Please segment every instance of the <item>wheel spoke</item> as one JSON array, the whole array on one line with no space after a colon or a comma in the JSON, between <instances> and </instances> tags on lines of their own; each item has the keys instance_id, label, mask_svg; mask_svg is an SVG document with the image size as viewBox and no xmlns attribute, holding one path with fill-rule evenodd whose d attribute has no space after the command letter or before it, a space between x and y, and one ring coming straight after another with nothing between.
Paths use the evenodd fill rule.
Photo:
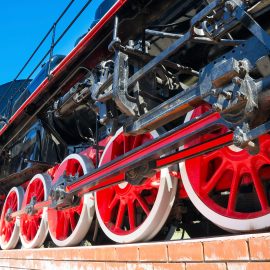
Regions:
<instances>
[{"instance_id":1,"label":"wheel spoke","mask_svg":"<svg viewBox=\"0 0 270 270\"><path fill-rule=\"evenodd\" d=\"M215 151L210 152L202 156L203 160L203 162L207 164L211 161L216 158L222 157L222 152L221 154L219 150L215 150Z\"/></svg>"},{"instance_id":2,"label":"wheel spoke","mask_svg":"<svg viewBox=\"0 0 270 270\"><path fill-rule=\"evenodd\" d=\"M5 235L5 240L6 242L10 239L12 230L11 226L9 226L6 228Z\"/></svg>"},{"instance_id":3,"label":"wheel spoke","mask_svg":"<svg viewBox=\"0 0 270 270\"><path fill-rule=\"evenodd\" d=\"M226 168L226 162L224 161L223 160L219 167L214 173L211 177L209 181L208 181L206 185L204 185L201 189L202 195L208 195L214 188L224 172L224 168Z\"/></svg>"},{"instance_id":4,"label":"wheel spoke","mask_svg":"<svg viewBox=\"0 0 270 270\"><path fill-rule=\"evenodd\" d=\"M43 196L44 192L42 186L38 191L37 189L36 196L37 201L42 201L44 199Z\"/></svg>"},{"instance_id":5,"label":"wheel spoke","mask_svg":"<svg viewBox=\"0 0 270 270\"><path fill-rule=\"evenodd\" d=\"M268 208L268 204L265 192L261 181L258 176L257 172L255 168L252 168L251 173L252 174L252 178L257 195L262 208L262 210L266 210Z\"/></svg>"},{"instance_id":6,"label":"wheel spoke","mask_svg":"<svg viewBox=\"0 0 270 270\"><path fill-rule=\"evenodd\" d=\"M5 235L6 229L5 223L4 225L3 223L1 230L1 234Z\"/></svg>"},{"instance_id":7,"label":"wheel spoke","mask_svg":"<svg viewBox=\"0 0 270 270\"><path fill-rule=\"evenodd\" d=\"M143 136L142 135L138 135L136 136L135 137L133 143L132 149L133 149L141 145L142 143Z\"/></svg>"},{"instance_id":8,"label":"wheel spoke","mask_svg":"<svg viewBox=\"0 0 270 270\"><path fill-rule=\"evenodd\" d=\"M129 141L129 151L133 149L134 149L134 145L136 137L137 136L127 136Z\"/></svg>"},{"instance_id":9,"label":"wheel spoke","mask_svg":"<svg viewBox=\"0 0 270 270\"><path fill-rule=\"evenodd\" d=\"M69 226L69 216L67 216L63 215L63 222L64 220L63 225L63 236L66 237L68 236Z\"/></svg>"},{"instance_id":10,"label":"wheel spoke","mask_svg":"<svg viewBox=\"0 0 270 270\"><path fill-rule=\"evenodd\" d=\"M30 239L31 235L31 227L29 226L29 222L27 225L26 234L28 239Z\"/></svg>"},{"instance_id":11,"label":"wheel spoke","mask_svg":"<svg viewBox=\"0 0 270 270\"><path fill-rule=\"evenodd\" d=\"M115 195L114 193L114 196L108 207L108 208L112 210L113 208L114 210L114 208L117 204L119 202L119 198L116 193Z\"/></svg>"},{"instance_id":12,"label":"wheel spoke","mask_svg":"<svg viewBox=\"0 0 270 270\"><path fill-rule=\"evenodd\" d=\"M9 228L5 227L4 228L1 233L3 233L1 234L5 237L4 238L5 243L7 241L9 236L8 237L9 233L8 229Z\"/></svg>"},{"instance_id":13,"label":"wheel spoke","mask_svg":"<svg viewBox=\"0 0 270 270\"><path fill-rule=\"evenodd\" d=\"M141 196L142 195L136 194L136 199L143 210L147 216L149 215L150 211L148 206L146 202Z\"/></svg>"},{"instance_id":14,"label":"wheel spoke","mask_svg":"<svg viewBox=\"0 0 270 270\"><path fill-rule=\"evenodd\" d=\"M132 140L132 136L124 136L123 134L124 140L124 153L126 153L132 149L133 142Z\"/></svg>"},{"instance_id":15,"label":"wheel spoke","mask_svg":"<svg viewBox=\"0 0 270 270\"><path fill-rule=\"evenodd\" d=\"M70 211L69 215L70 219L70 223L71 229L73 232L75 229L77 224L76 223L75 217L75 213L73 213Z\"/></svg>"},{"instance_id":16,"label":"wheel spoke","mask_svg":"<svg viewBox=\"0 0 270 270\"><path fill-rule=\"evenodd\" d=\"M117 215L116 223L115 224L115 228L120 229L123 223L124 217L126 206L126 204L122 201L120 201L119 207Z\"/></svg>"},{"instance_id":17,"label":"wheel spoke","mask_svg":"<svg viewBox=\"0 0 270 270\"><path fill-rule=\"evenodd\" d=\"M143 191L144 190L148 190L146 189L151 190L158 189L160 185L160 174L158 171L158 173L145 181L143 187ZM142 190L142 188L140 186L136 189L138 193L139 192Z\"/></svg>"},{"instance_id":18,"label":"wheel spoke","mask_svg":"<svg viewBox=\"0 0 270 270\"><path fill-rule=\"evenodd\" d=\"M67 168L68 174L74 176L79 170L80 164L75 160L71 159L69 160L68 160L67 164Z\"/></svg>"},{"instance_id":19,"label":"wheel spoke","mask_svg":"<svg viewBox=\"0 0 270 270\"><path fill-rule=\"evenodd\" d=\"M135 211L134 202L131 200L129 200L128 203L128 214L130 229L133 230L134 230L136 226L135 219Z\"/></svg>"},{"instance_id":20,"label":"wheel spoke","mask_svg":"<svg viewBox=\"0 0 270 270\"><path fill-rule=\"evenodd\" d=\"M230 191L229 199L228 201L227 214L229 214L234 211L235 211L236 202L238 190L240 182L240 176L239 171L236 167L234 171L233 172L233 176Z\"/></svg>"},{"instance_id":21,"label":"wheel spoke","mask_svg":"<svg viewBox=\"0 0 270 270\"><path fill-rule=\"evenodd\" d=\"M113 148L108 149L110 150L106 152L106 158L108 158L110 160L114 159L117 156L122 155L124 150L124 146L120 144L116 143L111 147Z\"/></svg>"},{"instance_id":22,"label":"wheel spoke","mask_svg":"<svg viewBox=\"0 0 270 270\"><path fill-rule=\"evenodd\" d=\"M32 221L30 226L31 230L31 240L34 239L35 235L36 235L37 229L36 225L34 221Z\"/></svg>"},{"instance_id":23,"label":"wheel spoke","mask_svg":"<svg viewBox=\"0 0 270 270\"><path fill-rule=\"evenodd\" d=\"M32 189L34 193L34 194L38 194L37 193L39 189L38 184L39 181L34 181L28 191L30 191L30 189Z\"/></svg>"},{"instance_id":24,"label":"wheel spoke","mask_svg":"<svg viewBox=\"0 0 270 270\"><path fill-rule=\"evenodd\" d=\"M42 184L41 180L38 179L36 182L36 187L35 185L36 189L36 193L37 193L43 190L43 182Z\"/></svg>"},{"instance_id":25,"label":"wheel spoke","mask_svg":"<svg viewBox=\"0 0 270 270\"><path fill-rule=\"evenodd\" d=\"M268 148L264 148L263 151L263 153L259 153L259 156L266 162L264 163L270 164L270 157L267 151Z\"/></svg>"},{"instance_id":26,"label":"wheel spoke","mask_svg":"<svg viewBox=\"0 0 270 270\"><path fill-rule=\"evenodd\" d=\"M73 213L78 213L76 214L80 215L82 210L83 204L82 203L78 203L80 204L76 206L71 209Z\"/></svg>"},{"instance_id":27,"label":"wheel spoke","mask_svg":"<svg viewBox=\"0 0 270 270\"><path fill-rule=\"evenodd\" d=\"M16 198L13 198L13 199L11 203L11 208L12 210L16 210L17 208L17 202Z\"/></svg>"}]
</instances>

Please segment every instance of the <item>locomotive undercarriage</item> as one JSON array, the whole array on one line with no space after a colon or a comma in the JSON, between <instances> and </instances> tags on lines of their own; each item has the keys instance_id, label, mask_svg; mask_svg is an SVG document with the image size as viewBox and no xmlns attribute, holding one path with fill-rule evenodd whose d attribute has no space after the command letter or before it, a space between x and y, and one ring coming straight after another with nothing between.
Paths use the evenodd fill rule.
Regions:
<instances>
[{"instance_id":1,"label":"locomotive undercarriage","mask_svg":"<svg viewBox=\"0 0 270 270\"><path fill-rule=\"evenodd\" d=\"M135 1L132 7L140 6L139 16L140 23L132 38L124 36L128 24L133 25L137 18L121 18L120 14L114 18L112 39L107 45L110 53L95 66L85 65L76 69L79 75L64 85L71 86L62 95L60 89L29 122L36 122L32 130L14 128L13 135L8 135L9 144L2 144L2 170L3 196L14 184L22 186L12 189L5 198L1 218L1 248L6 249L15 248L19 238L25 248L42 246L47 237L48 229L51 238L57 246L77 245L87 236L94 242L99 243L101 230L111 240L122 243L150 240L155 237L165 237L171 226L188 231L190 235L205 235L207 231L195 224L205 222L205 217L220 228L232 232L244 232L265 230L269 228L269 178L270 159L268 151L270 125L269 116L270 61L269 56L270 45L269 26L266 19L269 15L269 1L217 1L197 1L191 4L171 1L163 5L164 17L158 18L159 1ZM91 62L90 55L84 59L84 63ZM19 151L20 145L24 145L26 151ZM221 232L216 227L211 234ZM14 134L21 134L19 141ZM191 201L196 209L190 206Z\"/></svg>"}]
</instances>

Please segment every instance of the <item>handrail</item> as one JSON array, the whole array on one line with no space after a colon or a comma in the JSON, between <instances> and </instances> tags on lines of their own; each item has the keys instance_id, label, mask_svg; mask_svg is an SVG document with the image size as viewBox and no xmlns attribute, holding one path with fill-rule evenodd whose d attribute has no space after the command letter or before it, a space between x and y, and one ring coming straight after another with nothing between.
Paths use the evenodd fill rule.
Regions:
<instances>
[{"instance_id":1,"label":"handrail","mask_svg":"<svg viewBox=\"0 0 270 270\"><path fill-rule=\"evenodd\" d=\"M71 0L69 3L45 35L40 42L28 59L15 77L5 93L0 99L0 104L7 95L10 89L15 85L16 81L28 65L39 50L40 48L45 42L51 33L52 33L51 47L50 48L45 54L34 68L30 73L28 77L24 81L16 90L12 95L10 99L12 101L14 97L18 93L26 88L26 82L28 82L31 77L41 65L48 55L50 55L49 60L49 64L48 77L50 74L50 65L51 59L53 55L53 50L55 47L62 39L71 27L78 19L85 10L93 0L88 0L85 5L84 5L73 19L63 31L56 41L54 41L55 37L55 30L57 25L61 20L70 8L75 1L76 0ZM6 111L6 117L10 117L10 112L8 110L9 103L1 110L1 115Z\"/></svg>"}]
</instances>

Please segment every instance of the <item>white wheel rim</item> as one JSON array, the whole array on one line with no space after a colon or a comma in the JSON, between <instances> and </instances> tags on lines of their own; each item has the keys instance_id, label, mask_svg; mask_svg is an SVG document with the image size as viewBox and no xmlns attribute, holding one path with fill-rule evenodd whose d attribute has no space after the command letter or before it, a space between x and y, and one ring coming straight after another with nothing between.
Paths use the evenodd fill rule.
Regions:
<instances>
[{"instance_id":1,"label":"white wheel rim","mask_svg":"<svg viewBox=\"0 0 270 270\"><path fill-rule=\"evenodd\" d=\"M11 236L8 242L4 242L2 236L2 234L0 238L0 245L3 250L12 249L14 249L16 246L18 242L19 238L19 234L20 228L19 229L20 223L19 215L18 217L17 215L14 228ZM23 188L19 186L20 187L13 187L9 192L6 199L7 199L12 192L15 192L17 196L17 209L20 210L21 208L22 203L24 194L24 192ZM2 220L2 215L1 218ZM3 213L2 214L3 216Z\"/></svg>"},{"instance_id":2,"label":"white wheel rim","mask_svg":"<svg viewBox=\"0 0 270 270\"><path fill-rule=\"evenodd\" d=\"M79 244L83 240L87 233L91 225L95 211L94 203L94 199L92 193L88 193L83 196L83 205L81 213L77 224L74 230L66 239L62 240L57 239L49 226L49 232L52 240L57 246L62 247L73 246ZM74 159L78 161L82 167L84 174L86 174L95 168L92 161L85 156L77 154L71 154L65 158L63 162L70 159ZM49 214L47 218L50 218Z\"/></svg>"},{"instance_id":3,"label":"white wheel rim","mask_svg":"<svg viewBox=\"0 0 270 270\"><path fill-rule=\"evenodd\" d=\"M120 235L116 234L109 230L105 223L104 223L99 210L97 202L97 195L95 194L96 215L100 225L105 234L112 240L119 243L128 243L140 241L146 241L152 239L160 230L164 224L167 219L174 202L177 185L177 179L171 176L168 169L161 169L160 185L156 199L150 213L144 222L133 232L129 234L125 235ZM106 151L115 139L123 130L123 128L120 128L107 144L105 148L102 156L100 160L100 164L102 164L102 161L106 153ZM151 134L154 138L158 136L157 132L155 131L151 132ZM124 186L120 184L120 188Z\"/></svg>"}]
</instances>

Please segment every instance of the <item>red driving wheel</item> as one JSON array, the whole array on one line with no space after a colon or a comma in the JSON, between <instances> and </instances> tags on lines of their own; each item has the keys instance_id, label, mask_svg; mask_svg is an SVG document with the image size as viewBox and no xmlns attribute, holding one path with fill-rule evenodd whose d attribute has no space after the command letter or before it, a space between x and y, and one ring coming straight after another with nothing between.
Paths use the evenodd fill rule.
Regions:
<instances>
[{"instance_id":1,"label":"red driving wheel","mask_svg":"<svg viewBox=\"0 0 270 270\"><path fill-rule=\"evenodd\" d=\"M40 247L46 239L48 231L47 211L47 207L43 207L45 208L40 209L36 212L31 213L27 214L23 214L20 219L20 237L22 244L24 248L31 248ZM51 184L51 177L47 174L37 174L32 178L27 187L22 205L23 208L30 204L33 199L37 202L40 202L48 200Z\"/></svg>"},{"instance_id":2,"label":"red driving wheel","mask_svg":"<svg viewBox=\"0 0 270 270\"><path fill-rule=\"evenodd\" d=\"M81 199L74 198L74 206L64 209L58 210L50 208L48 210L48 214L49 232L52 239L54 243L58 246L71 246L79 244L83 240L87 233L91 224L94 214L94 199L92 193L87 193ZM68 176L75 176L79 177L90 172L94 167L91 161L85 156L77 154L71 154L61 163L56 172L55 176L53 180L53 184L55 184L61 176L65 175Z\"/></svg>"},{"instance_id":3,"label":"red driving wheel","mask_svg":"<svg viewBox=\"0 0 270 270\"><path fill-rule=\"evenodd\" d=\"M23 200L24 191L22 187L13 187L9 192L6 198L1 215L0 226L0 244L2 249L11 249L15 248L18 242L19 238L19 217L13 218L9 217L9 213L10 214L17 211L21 209L22 200Z\"/></svg>"},{"instance_id":4,"label":"red driving wheel","mask_svg":"<svg viewBox=\"0 0 270 270\"><path fill-rule=\"evenodd\" d=\"M259 138L259 153L255 155L251 155L247 150L243 150L234 146L225 147L186 161L180 164L180 170L184 186L190 199L198 210L210 220L217 225L229 231L250 231L263 229L270 226L269 188L270 180L270 135L266 134ZM204 105L187 114L186 121L200 115L208 110L208 106ZM214 133L201 136L197 138L195 144L211 138L226 131L224 129Z\"/></svg>"},{"instance_id":5,"label":"red driving wheel","mask_svg":"<svg viewBox=\"0 0 270 270\"><path fill-rule=\"evenodd\" d=\"M96 211L98 220L102 229L108 237L117 242L121 243L125 243L152 239L159 231L164 224L168 216L175 196L177 181L170 176L168 168L156 173L152 176L147 178L142 185L135 186L125 182L96 192L95 198L96 202ZM155 131L148 134L133 136L125 136L121 128L111 139L104 150L100 163L102 165L107 163L152 139L154 137L158 135Z\"/></svg>"}]
</instances>

